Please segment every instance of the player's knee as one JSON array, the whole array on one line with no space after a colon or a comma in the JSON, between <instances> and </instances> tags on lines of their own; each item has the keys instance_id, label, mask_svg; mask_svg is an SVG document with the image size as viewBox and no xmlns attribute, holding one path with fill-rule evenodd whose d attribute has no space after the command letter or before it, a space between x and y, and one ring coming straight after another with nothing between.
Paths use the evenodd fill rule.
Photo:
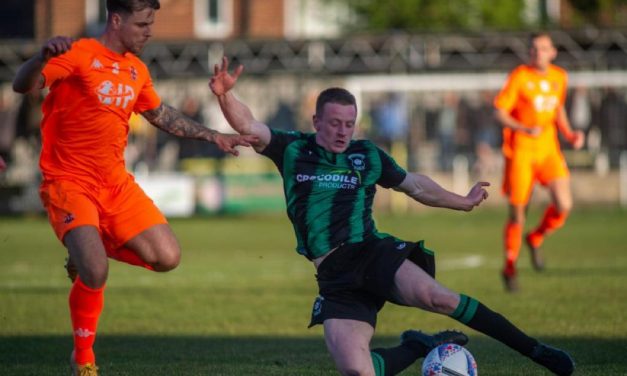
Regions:
<instances>
[{"instance_id":1,"label":"player's knee","mask_svg":"<svg viewBox=\"0 0 627 376\"><path fill-rule=\"evenodd\" d=\"M366 366L360 367L356 365L347 365L339 369L339 371L342 375L347 376L367 376L372 375L371 368Z\"/></svg>"},{"instance_id":2,"label":"player's knee","mask_svg":"<svg viewBox=\"0 0 627 376\"><path fill-rule=\"evenodd\" d=\"M558 212L562 215L567 216L572 209L573 205L572 201L566 200L565 201L558 204L557 207Z\"/></svg>"},{"instance_id":3,"label":"player's knee","mask_svg":"<svg viewBox=\"0 0 627 376\"><path fill-rule=\"evenodd\" d=\"M88 287L94 289L104 286L108 277L108 267L95 267L83 270L79 270L79 277L82 282Z\"/></svg>"},{"instance_id":4,"label":"player's knee","mask_svg":"<svg viewBox=\"0 0 627 376\"><path fill-rule=\"evenodd\" d=\"M179 265L180 261L181 253L180 248L176 245L168 247L162 249L158 253L159 255L154 267L156 271L165 272L175 269Z\"/></svg>"}]
</instances>

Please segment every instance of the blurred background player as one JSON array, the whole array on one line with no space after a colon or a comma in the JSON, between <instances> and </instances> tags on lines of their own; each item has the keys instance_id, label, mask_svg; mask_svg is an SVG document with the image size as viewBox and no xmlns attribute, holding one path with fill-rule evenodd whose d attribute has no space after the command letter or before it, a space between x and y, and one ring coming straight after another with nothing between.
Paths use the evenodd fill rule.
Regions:
<instances>
[{"instance_id":1,"label":"blurred background player","mask_svg":"<svg viewBox=\"0 0 627 376\"><path fill-rule=\"evenodd\" d=\"M316 133L288 132L272 129L254 118L249 108L230 91L244 68L239 66L232 75L228 71L228 60L224 57L221 67L215 66L210 85L229 124L240 134L257 136L258 140L251 143L255 150L273 161L282 176L288 216L293 224L298 244L297 251L311 261L316 268L319 294L314 303L310 326L322 324L328 349L341 375L396 375L426 354L439 343L446 341L464 344L468 340L461 332L445 331L432 336L410 329L401 335L401 344L394 348L381 348L370 350L370 342L374 334L378 312L386 302L417 308L449 316L470 327L498 340L559 375L571 375L575 364L567 353L545 345L528 336L502 316L473 298L452 291L435 281L435 265L433 252L424 247L424 241L408 242L377 231L372 215L372 207L377 185L394 189L425 205L459 210L470 211L487 199L486 182L476 183L464 197L444 189L425 175L406 172L386 153L367 140L352 140L356 128L357 108L354 96L343 88L328 88L318 95L313 123Z\"/></svg>"},{"instance_id":2,"label":"blurred background player","mask_svg":"<svg viewBox=\"0 0 627 376\"><path fill-rule=\"evenodd\" d=\"M519 66L512 71L505 85L495 99L496 115L503 127L503 144L502 148L505 159L503 189L509 200L509 214L504 231L505 265L502 275L508 292L518 290L516 263L521 245L527 205L536 181L549 188L551 201L546 209L539 225L525 236L525 241L530 250L533 267L540 272L545 266L539 249L547 235L563 225L572 207L569 172L559 146L558 129L569 143L577 150L583 146L585 137L582 131L572 131L564 107L567 84L567 76L566 71L550 63L555 59L557 52L549 35L544 33L537 33L530 36L530 59L528 64Z\"/></svg>"},{"instance_id":3,"label":"blurred background player","mask_svg":"<svg viewBox=\"0 0 627 376\"><path fill-rule=\"evenodd\" d=\"M174 135L199 139L215 143L224 151L236 154L235 145L248 145L246 137L219 134L183 116L176 110L162 103L154 89L148 70L137 56L151 36L156 11L160 8L159 0L107 0L108 17L105 32L98 39L81 39L75 42L68 37L55 37L45 43L39 53L24 63L14 79L13 88L20 94L50 86L50 92L43 103L41 168L44 179L40 189L40 195L55 233L69 251L68 270L73 281L69 301L74 337L72 360L73 374L97 375L93 347L98 319L103 308L104 288L108 273L108 257L156 271L168 271L179 265L180 247L165 218L125 169L124 152L127 143L128 121L132 112L140 113L153 125Z\"/></svg>"}]
</instances>

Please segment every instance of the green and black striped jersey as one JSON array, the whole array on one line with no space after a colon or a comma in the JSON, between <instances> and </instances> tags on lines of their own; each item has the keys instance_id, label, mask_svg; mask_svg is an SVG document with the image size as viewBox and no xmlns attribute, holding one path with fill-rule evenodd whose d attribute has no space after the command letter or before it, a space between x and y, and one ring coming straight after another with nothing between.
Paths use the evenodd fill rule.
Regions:
<instances>
[{"instance_id":1,"label":"green and black striped jersey","mask_svg":"<svg viewBox=\"0 0 627 376\"><path fill-rule=\"evenodd\" d=\"M393 159L371 142L366 140L353 140L344 153L334 153L327 151L316 143L315 134L272 130L270 144L260 153L273 160L282 176L288 215L294 227L297 240L297 252L311 259L319 257L340 245L358 242L378 233L371 213L377 184L387 188L398 186L406 177L406 171L397 165Z\"/></svg>"}]
</instances>

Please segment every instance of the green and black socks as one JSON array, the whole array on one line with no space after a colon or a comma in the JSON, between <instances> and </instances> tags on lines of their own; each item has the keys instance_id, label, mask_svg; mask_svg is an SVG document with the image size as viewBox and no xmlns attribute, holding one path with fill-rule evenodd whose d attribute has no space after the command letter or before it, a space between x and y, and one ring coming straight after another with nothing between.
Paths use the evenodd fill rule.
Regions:
<instances>
[{"instance_id":1,"label":"green and black socks","mask_svg":"<svg viewBox=\"0 0 627 376\"><path fill-rule=\"evenodd\" d=\"M539 342L535 339L528 336L500 314L491 310L480 302L466 295L460 294L460 303L450 317L466 325L471 328L489 336L499 341L526 356L530 356L534 348Z\"/></svg>"}]
</instances>

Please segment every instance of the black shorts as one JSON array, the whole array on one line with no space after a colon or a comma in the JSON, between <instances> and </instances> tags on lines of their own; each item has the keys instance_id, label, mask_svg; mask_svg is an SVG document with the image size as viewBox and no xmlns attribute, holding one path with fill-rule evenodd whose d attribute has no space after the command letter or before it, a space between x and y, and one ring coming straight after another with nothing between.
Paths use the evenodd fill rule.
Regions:
<instances>
[{"instance_id":1,"label":"black shorts","mask_svg":"<svg viewBox=\"0 0 627 376\"><path fill-rule=\"evenodd\" d=\"M319 324L330 318L349 319L368 322L375 328L378 311L382 308L386 301L393 301L392 289L396 272L404 260L408 259L417 265L435 279L435 262L433 252L425 248L423 241L415 242L407 242L390 236L383 238L372 238L366 241L342 246L335 250L319 265L316 276L319 288L319 295L314 302L311 320L309 327Z\"/></svg>"}]
</instances>

